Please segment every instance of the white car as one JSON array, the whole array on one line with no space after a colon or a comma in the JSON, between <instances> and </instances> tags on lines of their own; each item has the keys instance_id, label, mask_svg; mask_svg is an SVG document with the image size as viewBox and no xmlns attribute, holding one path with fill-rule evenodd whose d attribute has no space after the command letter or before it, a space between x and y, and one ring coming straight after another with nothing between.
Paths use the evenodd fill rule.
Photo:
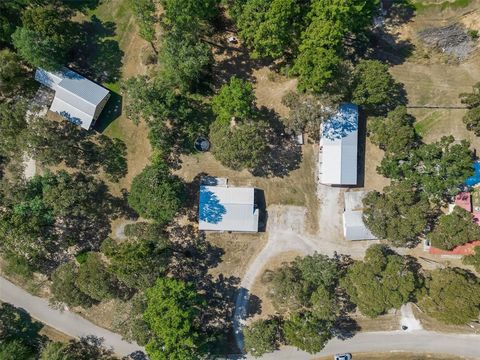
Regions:
<instances>
[{"instance_id":1,"label":"white car","mask_svg":"<svg viewBox=\"0 0 480 360\"><path fill-rule=\"evenodd\" d=\"M334 360L352 360L352 355L349 353L345 353L343 354L337 354L334 356Z\"/></svg>"}]
</instances>

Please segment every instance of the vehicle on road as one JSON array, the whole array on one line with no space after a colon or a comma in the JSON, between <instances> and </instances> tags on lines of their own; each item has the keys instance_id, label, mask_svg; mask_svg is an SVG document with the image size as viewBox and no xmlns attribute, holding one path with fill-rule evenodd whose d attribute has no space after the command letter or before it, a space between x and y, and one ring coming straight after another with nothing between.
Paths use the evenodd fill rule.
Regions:
<instances>
[{"instance_id":1,"label":"vehicle on road","mask_svg":"<svg viewBox=\"0 0 480 360\"><path fill-rule=\"evenodd\" d=\"M352 360L352 355L349 353L345 353L343 354L337 354L334 356L334 360Z\"/></svg>"}]
</instances>

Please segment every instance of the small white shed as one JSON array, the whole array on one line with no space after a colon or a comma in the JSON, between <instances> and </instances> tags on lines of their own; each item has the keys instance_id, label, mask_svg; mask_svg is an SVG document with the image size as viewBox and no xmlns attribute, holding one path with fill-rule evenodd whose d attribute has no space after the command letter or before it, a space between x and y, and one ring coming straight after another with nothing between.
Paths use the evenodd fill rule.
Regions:
<instances>
[{"instance_id":1,"label":"small white shed","mask_svg":"<svg viewBox=\"0 0 480 360\"><path fill-rule=\"evenodd\" d=\"M50 108L50 110L57 113L69 121L88 130L94 125L110 96L110 92L108 90L68 68L62 68L61 70L53 72L38 68L35 74L35 79L39 82L55 91L55 96Z\"/></svg>"},{"instance_id":2,"label":"small white shed","mask_svg":"<svg viewBox=\"0 0 480 360\"><path fill-rule=\"evenodd\" d=\"M345 205L345 209L343 215L343 225L344 235L346 240L373 240L377 239L364 224L363 219L363 205L362 200L365 195L365 191L349 191L344 193Z\"/></svg>"}]
</instances>

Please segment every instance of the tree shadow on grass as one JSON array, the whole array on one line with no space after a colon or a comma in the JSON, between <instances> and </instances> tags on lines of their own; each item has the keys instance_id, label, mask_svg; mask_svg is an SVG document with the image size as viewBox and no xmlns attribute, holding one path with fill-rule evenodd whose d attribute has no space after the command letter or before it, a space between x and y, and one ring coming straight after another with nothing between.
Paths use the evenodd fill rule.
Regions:
<instances>
[{"instance_id":1,"label":"tree shadow on grass","mask_svg":"<svg viewBox=\"0 0 480 360\"><path fill-rule=\"evenodd\" d=\"M268 147L260 164L252 172L253 176L266 177L285 177L292 171L299 168L302 160L302 154L301 147L296 143L295 138L291 135L287 134L284 126L276 113L272 110L262 107L260 110L260 117L267 120L270 126L271 130L267 138L268 143Z\"/></svg>"},{"instance_id":2,"label":"tree shadow on grass","mask_svg":"<svg viewBox=\"0 0 480 360\"><path fill-rule=\"evenodd\" d=\"M195 285L198 292L203 295L207 305L202 310L201 320L204 331L215 339L211 347L220 353L226 353L225 341L232 333L232 320L235 302L235 295L240 283L240 278L233 276L226 276L222 274L215 276L209 273L210 269L217 267L222 260L224 253L223 249L207 241L204 232L198 231L196 227L189 225L183 226L175 223L167 229L169 237L173 244L173 249L175 256L170 267L170 274L175 278L190 282Z\"/></svg>"},{"instance_id":3,"label":"tree shadow on grass","mask_svg":"<svg viewBox=\"0 0 480 360\"><path fill-rule=\"evenodd\" d=\"M112 22L103 22L94 15L89 20L78 24L76 29L77 37L76 46L72 56L73 60L71 65L75 70L100 83L113 83L119 80L121 76L122 59L124 54L120 48L117 40L113 39L116 33L116 24Z\"/></svg>"}]
</instances>

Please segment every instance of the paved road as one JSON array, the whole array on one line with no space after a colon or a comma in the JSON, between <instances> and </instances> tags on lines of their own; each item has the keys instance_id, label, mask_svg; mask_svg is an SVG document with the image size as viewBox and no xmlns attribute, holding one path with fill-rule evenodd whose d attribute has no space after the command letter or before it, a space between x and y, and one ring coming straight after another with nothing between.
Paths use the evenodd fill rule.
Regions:
<instances>
[{"instance_id":1,"label":"paved road","mask_svg":"<svg viewBox=\"0 0 480 360\"><path fill-rule=\"evenodd\" d=\"M312 360L321 356L331 355L336 353L349 352L353 353L360 352L416 352L449 354L458 356L462 356L472 359L480 359L480 335L445 334L420 330L409 332L396 331L386 332L374 332L360 333L351 339L344 341L336 339L330 341L327 345L320 353L313 355L297 350L291 347L285 347L280 351L265 355L260 359L265 360ZM246 359L254 359L253 357L247 356Z\"/></svg>"},{"instance_id":2,"label":"paved road","mask_svg":"<svg viewBox=\"0 0 480 360\"><path fill-rule=\"evenodd\" d=\"M108 348L112 348L115 353L121 356L125 356L137 351L144 351L144 349L135 343L130 343L122 340L121 336L93 324L80 316L68 311L61 311L53 309L48 305L48 301L40 297L33 296L24 290L16 286L4 278L0 277L0 301L7 302L17 307L22 308L28 312L32 317L72 337L78 338L89 335L93 335L104 339L104 345Z\"/></svg>"}]
</instances>

